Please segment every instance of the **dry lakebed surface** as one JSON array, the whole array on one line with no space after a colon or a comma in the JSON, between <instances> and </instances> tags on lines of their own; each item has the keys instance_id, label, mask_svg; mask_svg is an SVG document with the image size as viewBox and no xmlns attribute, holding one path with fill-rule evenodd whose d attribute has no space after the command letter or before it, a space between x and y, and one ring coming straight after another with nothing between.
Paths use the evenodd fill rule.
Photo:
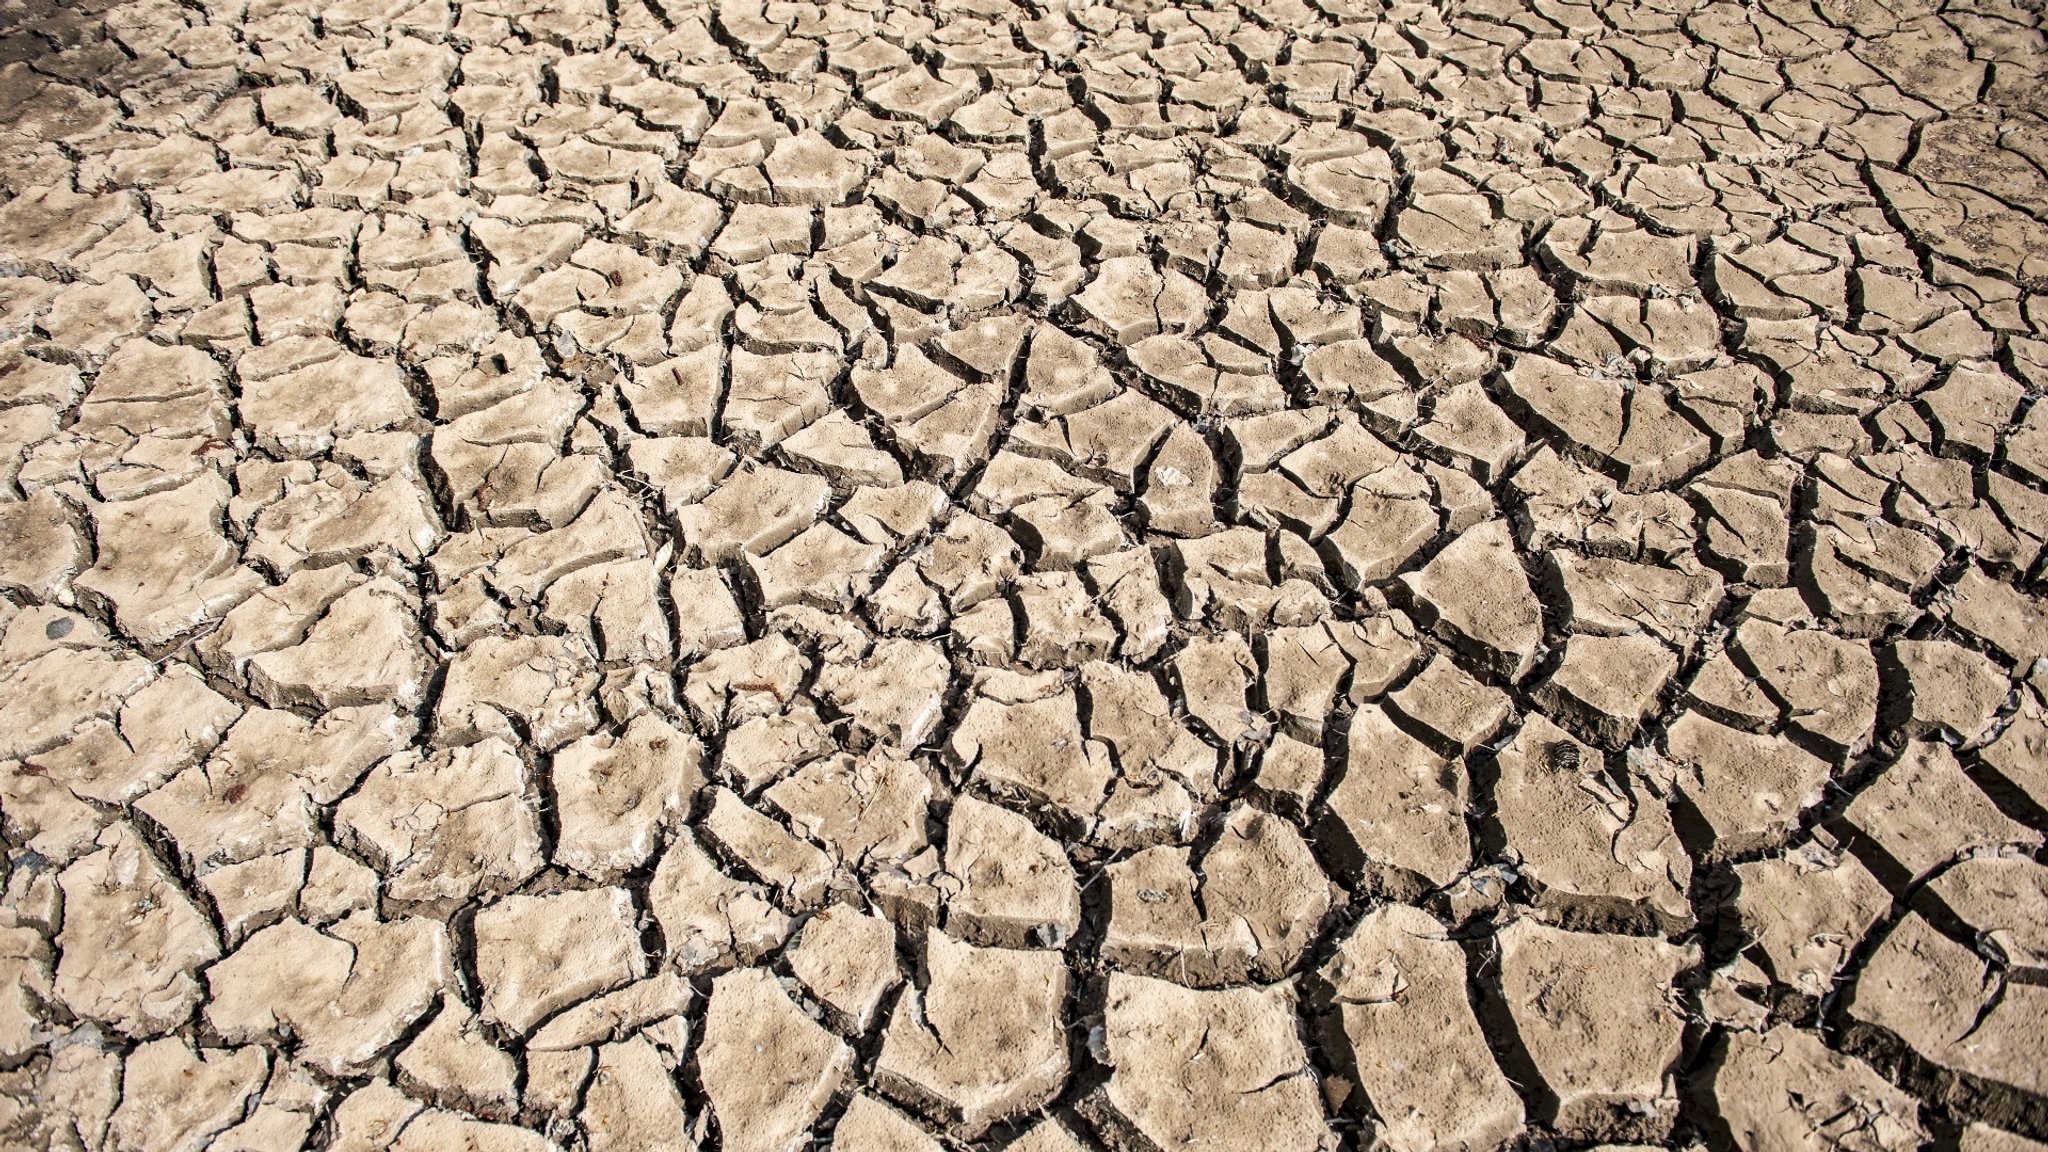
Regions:
<instances>
[{"instance_id":1,"label":"dry lakebed surface","mask_svg":"<svg viewBox=\"0 0 2048 1152\"><path fill-rule=\"evenodd\" d=\"M2040 0L843 0L0 0L0 1149L40 1152L1654 1152L2048 1152L2048 42Z\"/></svg>"}]
</instances>

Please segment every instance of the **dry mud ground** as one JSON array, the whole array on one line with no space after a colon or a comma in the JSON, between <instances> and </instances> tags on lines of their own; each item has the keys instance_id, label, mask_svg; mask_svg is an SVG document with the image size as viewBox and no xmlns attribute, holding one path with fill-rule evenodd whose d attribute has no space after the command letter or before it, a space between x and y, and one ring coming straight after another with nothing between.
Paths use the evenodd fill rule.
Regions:
<instances>
[{"instance_id":1,"label":"dry mud ground","mask_svg":"<svg viewBox=\"0 0 2048 1152\"><path fill-rule=\"evenodd\" d=\"M0 1134L7 1149L227 1149L1279 1152L1642 1146L1764 1152L2039 1152L2048 1136L2048 607L2048 224L2041 10L2025 0L1218 2L1185 7L553 0L9 0L0 15Z\"/></svg>"}]
</instances>

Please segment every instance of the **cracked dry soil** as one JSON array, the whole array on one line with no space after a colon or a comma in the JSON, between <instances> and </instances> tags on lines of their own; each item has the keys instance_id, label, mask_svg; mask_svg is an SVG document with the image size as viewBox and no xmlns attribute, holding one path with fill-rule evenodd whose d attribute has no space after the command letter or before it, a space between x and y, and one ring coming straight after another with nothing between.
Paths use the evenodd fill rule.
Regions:
<instances>
[{"instance_id":1,"label":"cracked dry soil","mask_svg":"<svg viewBox=\"0 0 2048 1152\"><path fill-rule=\"evenodd\" d=\"M1241 0L1148 6L1000 0L691 3L687 0L0 0L0 1147L42 1150L1110 1152L1664 1148L1732 1152L2043 1152L2048 1136L2048 118L2042 7L2028 0Z\"/></svg>"}]
</instances>

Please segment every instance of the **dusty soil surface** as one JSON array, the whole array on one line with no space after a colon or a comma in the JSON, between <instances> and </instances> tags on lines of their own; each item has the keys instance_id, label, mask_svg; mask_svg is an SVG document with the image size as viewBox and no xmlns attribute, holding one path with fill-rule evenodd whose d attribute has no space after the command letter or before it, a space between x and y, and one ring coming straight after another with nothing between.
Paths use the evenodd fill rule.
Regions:
<instances>
[{"instance_id":1,"label":"dusty soil surface","mask_svg":"<svg viewBox=\"0 0 2048 1152\"><path fill-rule=\"evenodd\" d=\"M686 0L0 0L0 1147L113 1150L1315 1152L1665 1147L1760 1152L2042 1152L2048 1139L2048 403L2048 46L2030 0L1209 1L1180 7L965 0L694 4Z\"/></svg>"}]
</instances>

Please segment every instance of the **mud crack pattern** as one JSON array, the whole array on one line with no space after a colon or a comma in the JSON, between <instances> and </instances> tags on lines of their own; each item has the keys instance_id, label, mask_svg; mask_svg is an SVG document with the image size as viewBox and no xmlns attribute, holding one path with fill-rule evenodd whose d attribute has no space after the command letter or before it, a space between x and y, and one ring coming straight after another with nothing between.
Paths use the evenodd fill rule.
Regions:
<instances>
[{"instance_id":1,"label":"mud crack pattern","mask_svg":"<svg viewBox=\"0 0 2048 1152\"><path fill-rule=\"evenodd\" d=\"M1563 1149L1621 1145L1765 1152L2039 1152L2048 1138L2048 600L2048 143L2040 5L2018 0L1570 0L701 4L680 0L0 0L0 1145L38 1150L371 1149L1087 1152Z\"/></svg>"}]
</instances>

